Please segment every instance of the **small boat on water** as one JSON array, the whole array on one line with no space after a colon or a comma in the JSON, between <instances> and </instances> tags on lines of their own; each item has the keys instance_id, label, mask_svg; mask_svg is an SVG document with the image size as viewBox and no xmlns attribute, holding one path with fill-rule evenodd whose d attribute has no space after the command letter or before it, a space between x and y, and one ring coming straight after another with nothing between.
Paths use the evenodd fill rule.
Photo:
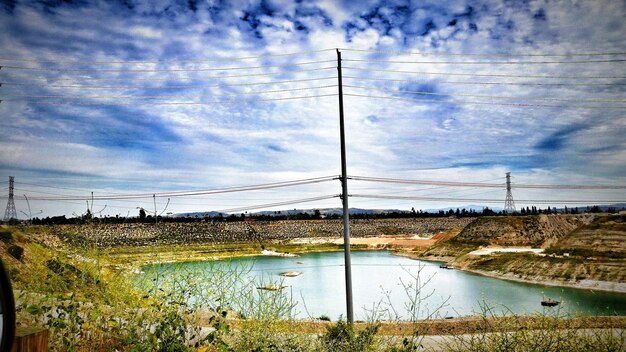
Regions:
<instances>
[{"instance_id":1,"label":"small boat on water","mask_svg":"<svg viewBox=\"0 0 626 352\"><path fill-rule=\"evenodd\" d=\"M545 299L547 300L542 300L541 303L542 306L552 307L556 306L560 304L560 302L552 299Z\"/></svg>"},{"instance_id":2,"label":"small boat on water","mask_svg":"<svg viewBox=\"0 0 626 352\"><path fill-rule=\"evenodd\" d=\"M452 270L453 268L453 267L449 265L444 263L445 264L441 264L439 267L443 269L445 269Z\"/></svg>"}]
</instances>

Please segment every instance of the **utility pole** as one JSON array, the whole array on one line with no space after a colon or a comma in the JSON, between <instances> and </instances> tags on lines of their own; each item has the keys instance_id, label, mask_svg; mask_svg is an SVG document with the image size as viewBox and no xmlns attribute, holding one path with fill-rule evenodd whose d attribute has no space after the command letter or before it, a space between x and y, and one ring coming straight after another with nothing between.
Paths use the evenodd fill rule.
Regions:
<instances>
[{"instance_id":1,"label":"utility pole","mask_svg":"<svg viewBox=\"0 0 626 352\"><path fill-rule=\"evenodd\" d=\"M354 321L353 314L352 285L350 247L350 238L349 213L348 198L347 175L346 149L345 136L344 119L343 98L342 79L341 52L336 48L337 55L338 83L339 111L340 131L341 157L341 168L342 172L341 176L342 190L341 198L343 205L343 226L344 248L345 275L346 289L347 320L352 325Z\"/></svg>"},{"instance_id":2,"label":"utility pole","mask_svg":"<svg viewBox=\"0 0 626 352\"><path fill-rule=\"evenodd\" d=\"M155 211L154 212L155 222L155 226L157 225L158 219L157 212L156 201L156 197L154 193L153 195L154 207Z\"/></svg>"},{"instance_id":3,"label":"utility pole","mask_svg":"<svg viewBox=\"0 0 626 352\"><path fill-rule=\"evenodd\" d=\"M504 208L504 212L507 214L512 214L516 212L516 210L511 190L511 179L510 172L506 172L506 185L507 191Z\"/></svg>"},{"instance_id":4,"label":"utility pole","mask_svg":"<svg viewBox=\"0 0 626 352\"><path fill-rule=\"evenodd\" d=\"M9 180L9 196L7 206L5 211L4 220L4 221L8 221L12 219L17 219L17 215L14 200L14 177L10 175Z\"/></svg>"}]
</instances>

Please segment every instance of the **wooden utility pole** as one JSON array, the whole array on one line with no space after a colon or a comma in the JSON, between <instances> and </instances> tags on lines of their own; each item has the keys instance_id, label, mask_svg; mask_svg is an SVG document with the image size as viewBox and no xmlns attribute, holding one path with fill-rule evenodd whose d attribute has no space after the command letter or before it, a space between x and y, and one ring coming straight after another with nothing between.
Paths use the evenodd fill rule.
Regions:
<instances>
[{"instance_id":1,"label":"wooden utility pole","mask_svg":"<svg viewBox=\"0 0 626 352\"><path fill-rule=\"evenodd\" d=\"M338 88L339 106L340 135L341 153L341 173L342 192L341 197L343 205L343 226L344 248L345 275L346 289L347 320L351 325L354 322L353 311L351 265L350 248L350 237L348 195L347 178L346 146L345 139L344 117L342 79L341 56L341 52L337 49Z\"/></svg>"}]
</instances>

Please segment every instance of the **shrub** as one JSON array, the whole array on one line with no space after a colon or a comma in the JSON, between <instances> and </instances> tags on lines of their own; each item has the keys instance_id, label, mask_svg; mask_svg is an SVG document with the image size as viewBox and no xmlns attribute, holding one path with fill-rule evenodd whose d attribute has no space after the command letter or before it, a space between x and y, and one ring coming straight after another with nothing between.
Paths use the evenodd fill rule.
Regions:
<instances>
[{"instance_id":1,"label":"shrub","mask_svg":"<svg viewBox=\"0 0 626 352\"><path fill-rule=\"evenodd\" d=\"M13 240L13 236L11 232L9 231L0 231L0 241L7 243L11 242Z\"/></svg>"},{"instance_id":2,"label":"shrub","mask_svg":"<svg viewBox=\"0 0 626 352\"><path fill-rule=\"evenodd\" d=\"M251 351L300 352L315 351L315 336L306 334L299 333L290 328L287 332L277 324L255 321L246 321L241 324L239 331L234 331L225 337L226 344L223 346L218 345L215 347L221 348L220 351Z\"/></svg>"},{"instance_id":3,"label":"shrub","mask_svg":"<svg viewBox=\"0 0 626 352\"><path fill-rule=\"evenodd\" d=\"M7 250L8 253L16 259L21 261L23 257L24 250L22 247L15 245L11 245Z\"/></svg>"},{"instance_id":4,"label":"shrub","mask_svg":"<svg viewBox=\"0 0 626 352\"><path fill-rule=\"evenodd\" d=\"M353 325L341 319L334 325L330 325L326 327L326 331L320 338L323 350L328 351L371 351L375 350L374 342L375 336L379 328L379 324L373 324L369 325L362 331L356 332Z\"/></svg>"},{"instance_id":5,"label":"shrub","mask_svg":"<svg viewBox=\"0 0 626 352\"><path fill-rule=\"evenodd\" d=\"M561 315L560 311L522 316L513 314L506 317L498 316L491 307L482 302L480 317L481 321L476 332L472 334L456 334L447 337L441 342L446 351L575 351L623 351L626 347L626 331L609 322L602 323L600 329L593 329L593 318L584 317L574 318Z\"/></svg>"}]
</instances>

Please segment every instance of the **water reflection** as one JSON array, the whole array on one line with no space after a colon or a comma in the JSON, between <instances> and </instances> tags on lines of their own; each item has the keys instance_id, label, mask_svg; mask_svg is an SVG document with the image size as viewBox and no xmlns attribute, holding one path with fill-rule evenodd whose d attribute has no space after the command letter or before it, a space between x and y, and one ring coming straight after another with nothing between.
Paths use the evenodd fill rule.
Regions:
<instances>
[{"instance_id":1,"label":"water reflection","mask_svg":"<svg viewBox=\"0 0 626 352\"><path fill-rule=\"evenodd\" d=\"M523 313L549 311L555 310L541 306L541 300L549 297L563 302L559 310L573 314L596 315L626 315L626 294L537 285L494 279L457 270L439 269L439 263L419 261L393 255L385 251L353 251L352 256L355 319L364 320L372 314L372 307L377 307L377 313L396 313L405 319L409 316L412 301L406 293L415 294L410 288L429 280L421 294L421 303L419 317L424 318L436 310L439 317L474 315L480 311L483 302L501 312ZM248 276L278 282L282 281L297 302L297 317L302 318L326 316L336 319L346 311L343 257L343 252L307 253L297 258L270 257L236 258L231 260L231 265L254 265ZM200 273L202 266L211 265L206 262L190 262L181 265ZM287 271L296 271L304 273L296 277L283 277L279 274ZM147 266L146 275L154 272ZM414 281L419 272L419 282ZM445 302L445 306L438 309Z\"/></svg>"}]
</instances>

